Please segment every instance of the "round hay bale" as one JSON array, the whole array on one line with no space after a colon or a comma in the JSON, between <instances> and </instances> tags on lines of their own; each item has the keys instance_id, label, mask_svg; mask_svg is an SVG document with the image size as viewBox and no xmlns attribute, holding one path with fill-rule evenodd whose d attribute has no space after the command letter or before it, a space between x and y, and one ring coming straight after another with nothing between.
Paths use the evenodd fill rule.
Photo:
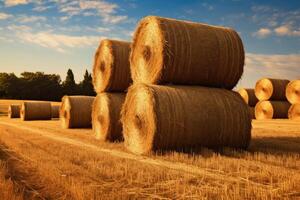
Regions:
<instances>
[{"instance_id":1,"label":"round hay bale","mask_svg":"<svg viewBox=\"0 0 300 200\"><path fill-rule=\"evenodd\" d=\"M11 118L20 118L20 107L22 106L18 105L9 105L8 110L8 117Z\"/></svg>"},{"instance_id":2,"label":"round hay bale","mask_svg":"<svg viewBox=\"0 0 300 200\"><path fill-rule=\"evenodd\" d=\"M50 120L51 118L51 103L49 102L23 102L21 105L20 115L21 119L25 121L30 120Z\"/></svg>"},{"instance_id":3,"label":"round hay bale","mask_svg":"<svg viewBox=\"0 0 300 200\"><path fill-rule=\"evenodd\" d=\"M60 106L58 105L52 105L51 108L51 117L54 118L59 118Z\"/></svg>"},{"instance_id":4,"label":"round hay bale","mask_svg":"<svg viewBox=\"0 0 300 200\"><path fill-rule=\"evenodd\" d=\"M238 34L232 29L223 27L211 26L210 25L153 16L149 16L142 19L137 27L134 36L130 58L132 78L134 82L141 82L151 84L159 84L170 83L188 85L196 85L216 87L231 89L236 85L242 74L244 66L244 50L242 42Z\"/></svg>"},{"instance_id":5,"label":"round hay bale","mask_svg":"<svg viewBox=\"0 0 300 200\"><path fill-rule=\"evenodd\" d=\"M289 102L285 101L259 101L255 107L255 118L259 120L262 119L283 119L288 118L288 111L291 104Z\"/></svg>"},{"instance_id":6,"label":"round hay bale","mask_svg":"<svg viewBox=\"0 0 300 200\"><path fill-rule=\"evenodd\" d=\"M286 90L286 96L289 102L292 104L300 103L300 80L295 80L293 81L292 81L287 85Z\"/></svg>"},{"instance_id":7,"label":"round hay bale","mask_svg":"<svg viewBox=\"0 0 300 200\"><path fill-rule=\"evenodd\" d=\"M183 150L197 148L200 146L215 148L220 148L226 146L236 148L247 148L251 138L251 120L248 107L238 93L223 89L189 86L164 86L140 84L135 84L129 88L122 110L121 119L123 126L123 134L126 147L131 151L137 154L146 154L153 150L172 150L170 149Z\"/></svg>"},{"instance_id":8,"label":"round hay bale","mask_svg":"<svg viewBox=\"0 0 300 200\"><path fill-rule=\"evenodd\" d=\"M62 103L60 109L60 115L61 123L63 128L90 128L91 126L91 121L92 107L93 101L96 97L86 96L64 96L62 99Z\"/></svg>"},{"instance_id":9,"label":"round hay bale","mask_svg":"<svg viewBox=\"0 0 300 200\"><path fill-rule=\"evenodd\" d=\"M247 89L241 88L243 89L238 90L238 92L242 97L246 103L247 104L252 107L254 107L258 101L257 97L255 95L254 89Z\"/></svg>"},{"instance_id":10,"label":"round hay bale","mask_svg":"<svg viewBox=\"0 0 300 200\"><path fill-rule=\"evenodd\" d=\"M288 114L288 118L294 120L300 120L300 103L295 103L297 104L292 104L289 109Z\"/></svg>"},{"instance_id":11,"label":"round hay bale","mask_svg":"<svg viewBox=\"0 0 300 200\"><path fill-rule=\"evenodd\" d=\"M122 132L122 126L120 121L121 109L123 103L124 103L126 93L101 93L96 96L93 104L92 119L92 124L93 130L97 139L104 141L115 141L119 140L119 141L123 139Z\"/></svg>"},{"instance_id":12,"label":"round hay bale","mask_svg":"<svg viewBox=\"0 0 300 200\"><path fill-rule=\"evenodd\" d=\"M289 80L278 79L274 79L264 78L257 81L255 88L255 94L257 98L261 101L267 100L280 101L285 101L286 99L285 93L286 89L287 84L288 86Z\"/></svg>"},{"instance_id":13,"label":"round hay bale","mask_svg":"<svg viewBox=\"0 0 300 200\"><path fill-rule=\"evenodd\" d=\"M111 92L113 91L118 92L122 92L126 90L129 86L132 81L130 73L129 52L130 54L130 43L128 42L112 40L104 39L106 40L102 40L97 51L95 55L93 70L93 82L94 88L97 93L104 92Z\"/></svg>"}]
</instances>

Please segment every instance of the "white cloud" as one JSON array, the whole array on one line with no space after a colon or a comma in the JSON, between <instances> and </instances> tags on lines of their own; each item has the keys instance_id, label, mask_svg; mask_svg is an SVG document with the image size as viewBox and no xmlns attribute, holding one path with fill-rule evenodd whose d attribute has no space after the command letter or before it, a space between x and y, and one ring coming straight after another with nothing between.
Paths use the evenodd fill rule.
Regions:
<instances>
[{"instance_id":1,"label":"white cloud","mask_svg":"<svg viewBox=\"0 0 300 200\"><path fill-rule=\"evenodd\" d=\"M4 20L9 18L13 16L10 14L5 13L1 12L0 13L0 20Z\"/></svg>"},{"instance_id":2,"label":"white cloud","mask_svg":"<svg viewBox=\"0 0 300 200\"><path fill-rule=\"evenodd\" d=\"M279 36L300 36L300 28L298 28L298 30L293 28L291 25L283 25L281 26L280 26L274 29L275 33Z\"/></svg>"},{"instance_id":3,"label":"white cloud","mask_svg":"<svg viewBox=\"0 0 300 200\"><path fill-rule=\"evenodd\" d=\"M45 21L47 20L46 17L40 16L31 16L23 15L17 18L19 19L17 21L21 23L30 23L40 21Z\"/></svg>"},{"instance_id":4,"label":"white cloud","mask_svg":"<svg viewBox=\"0 0 300 200\"><path fill-rule=\"evenodd\" d=\"M243 76L240 82L238 87L254 87L256 81L261 78L266 77L272 78L287 79L291 80L299 78L300 70L300 54L272 54L270 55L264 54L246 53L245 68Z\"/></svg>"},{"instance_id":5,"label":"white cloud","mask_svg":"<svg viewBox=\"0 0 300 200\"><path fill-rule=\"evenodd\" d=\"M264 38L270 35L272 32L270 29L266 28L260 28L258 31L253 34L253 36L256 36L260 38Z\"/></svg>"},{"instance_id":6,"label":"white cloud","mask_svg":"<svg viewBox=\"0 0 300 200\"><path fill-rule=\"evenodd\" d=\"M4 0L4 5L7 7L20 5L29 3L28 0Z\"/></svg>"},{"instance_id":7,"label":"white cloud","mask_svg":"<svg viewBox=\"0 0 300 200\"><path fill-rule=\"evenodd\" d=\"M18 38L26 42L36 44L43 47L54 49L57 51L62 52L66 52L66 48L78 48L90 46L94 46L98 44L101 38L96 36L73 36L60 34L56 34L48 32L40 32L36 33L26 32L19 32L21 33L17 33Z\"/></svg>"},{"instance_id":8,"label":"white cloud","mask_svg":"<svg viewBox=\"0 0 300 200\"><path fill-rule=\"evenodd\" d=\"M39 5L37 6L32 9L33 11L42 12L47 10L53 7L54 6L49 6Z\"/></svg>"},{"instance_id":9,"label":"white cloud","mask_svg":"<svg viewBox=\"0 0 300 200\"><path fill-rule=\"evenodd\" d=\"M16 32L14 31L28 31L32 30L32 28L28 26L22 25L16 25L12 24L14 25L9 25L7 28L8 30Z\"/></svg>"}]
</instances>

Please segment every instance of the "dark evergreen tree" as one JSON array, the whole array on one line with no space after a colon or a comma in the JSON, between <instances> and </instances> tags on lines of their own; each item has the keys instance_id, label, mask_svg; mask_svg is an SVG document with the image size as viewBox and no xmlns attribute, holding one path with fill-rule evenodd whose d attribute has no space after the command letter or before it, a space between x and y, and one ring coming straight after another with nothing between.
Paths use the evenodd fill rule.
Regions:
<instances>
[{"instance_id":1,"label":"dark evergreen tree","mask_svg":"<svg viewBox=\"0 0 300 200\"><path fill-rule=\"evenodd\" d=\"M95 96L96 92L95 94L92 82L92 75L87 71L89 70L86 70L84 75L84 79L80 83L80 88L81 92L80 92L82 95Z\"/></svg>"},{"instance_id":2,"label":"dark evergreen tree","mask_svg":"<svg viewBox=\"0 0 300 200\"><path fill-rule=\"evenodd\" d=\"M79 93L78 88L74 78L74 75L71 69L68 69L66 78L62 85L63 87L63 93L66 95L75 95Z\"/></svg>"}]
</instances>

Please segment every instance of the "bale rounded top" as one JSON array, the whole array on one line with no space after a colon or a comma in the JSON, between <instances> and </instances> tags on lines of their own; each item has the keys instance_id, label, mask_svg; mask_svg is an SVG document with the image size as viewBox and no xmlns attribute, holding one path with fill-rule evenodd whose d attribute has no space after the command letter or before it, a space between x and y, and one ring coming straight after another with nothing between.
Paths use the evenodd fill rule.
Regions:
<instances>
[{"instance_id":1,"label":"bale rounded top","mask_svg":"<svg viewBox=\"0 0 300 200\"><path fill-rule=\"evenodd\" d=\"M288 118L294 120L300 120L300 103L295 103L297 104L292 104L289 109L288 114Z\"/></svg>"},{"instance_id":2,"label":"bale rounded top","mask_svg":"<svg viewBox=\"0 0 300 200\"><path fill-rule=\"evenodd\" d=\"M134 34L131 54L130 58L132 78L134 82L141 82L151 84L162 84L167 83L209 86L231 89L235 86L243 73L244 61L244 50L242 42L239 36L233 29L192 22L178 20L153 16L149 16L144 18L140 21Z\"/></svg>"},{"instance_id":3,"label":"bale rounded top","mask_svg":"<svg viewBox=\"0 0 300 200\"><path fill-rule=\"evenodd\" d=\"M279 79L263 78L258 81L257 82L255 86L255 94L257 98L261 101L266 100L277 100L275 101L282 100L286 100L285 92L287 84L289 83L289 80Z\"/></svg>"},{"instance_id":4,"label":"bale rounded top","mask_svg":"<svg viewBox=\"0 0 300 200\"><path fill-rule=\"evenodd\" d=\"M300 103L300 80L294 80L292 81L287 85L286 90L286 96L289 102L292 104Z\"/></svg>"},{"instance_id":5,"label":"bale rounded top","mask_svg":"<svg viewBox=\"0 0 300 200\"><path fill-rule=\"evenodd\" d=\"M94 64L93 69L93 82L94 88L97 93L104 92L119 91L125 91L131 82L130 69L129 59L130 47L130 42L121 41L105 39L100 42L100 44L95 54Z\"/></svg>"},{"instance_id":6,"label":"bale rounded top","mask_svg":"<svg viewBox=\"0 0 300 200\"><path fill-rule=\"evenodd\" d=\"M244 100L246 103L247 104L252 107L255 106L258 101L257 96L256 98L254 89L244 88L242 88L238 90L238 92Z\"/></svg>"}]
</instances>

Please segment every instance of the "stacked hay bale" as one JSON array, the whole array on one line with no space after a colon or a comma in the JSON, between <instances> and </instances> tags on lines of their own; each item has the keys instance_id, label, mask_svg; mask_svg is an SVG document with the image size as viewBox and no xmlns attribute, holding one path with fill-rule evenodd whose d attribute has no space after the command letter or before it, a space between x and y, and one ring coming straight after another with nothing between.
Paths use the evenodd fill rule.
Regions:
<instances>
[{"instance_id":1,"label":"stacked hay bale","mask_svg":"<svg viewBox=\"0 0 300 200\"><path fill-rule=\"evenodd\" d=\"M290 105L291 104L287 101L285 93L286 93L286 88L289 83L289 80L277 79L264 78L257 81L255 88L255 95L258 99L260 101L256 104L255 109L255 118L260 120L261 119L279 119L288 118L288 112Z\"/></svg>"},{"instance_id":2,"label":"stacked hay bale","mask_svg":"<svg viewBox=\"0 0 300 200\"><path fill-rule=\"evenodd\" d=\"M8 117L11 118L20 118L20 109L21 105L13 104L9 106L8 111Z\"/></svg>"},{"instance_id":3,"label":"stacked hay bale","mask_svg":"<svg viewBox=\"0 0 300 200\"><path fill-rule=\"evenodd\" d=\"M20 112L20 116L23 121L32 120L50 120L51 118L51 103L49 102L23 102L21 105Z\"/></svg>"},{"instance_id":4,"label":"stacked hay bale","mask_svg":"<svg viewBox=\"0 0 300 200\"><path fill-rule=\"evenodd\" d=\"M246 88L241 88L238 92L244 100L245 102L249 107L250 115L251 115L251 119L255 119L255 105L257 104L258 100L256 96L255 97L255 93L254 89Z\"/></svg>"},{"instance_id":5,"label":"stacked hay bale","mask_svg":"<svg viewBox=\"0 0 300 200\"><path fill-rule=\"evenodd\" d=\"M102 40L95 55L93 70L93 82L94 88L97 93L97 95L93 103L92 116L92 125L96 138L103 141L115 141L123 139L122 132L122 127L120 121L121 108L125 98L125 92L131 83L130 68L129 60L130 46L130 42L104 39L106 40Z\"/></svg>"},{"instance_id":6,"label":"stacked hay bale","mask_svg":"<svg viewBox=\"0 0 300 200\"><path fill-rule=\"evenodd\" d=\"M296 120L300 120L300 80L293 80L287 85L286 90L286 96L288 101L292 104L289 109L288 114L289 119Z\"/></svg>"},{"instance_id":7,"label":"stacked hay bale","mask_svg":"<svg viewBox=\"0 0 300 200\"><path fill-rule=\"evenodd\" d=\"M60 107L60 116L61 124L63 128L90 128L91 126L91 121L92 105L95 98L96 97L88 96L64 96L62 99L62 103Z\"/></svg>"},{"instance_id":8,"label":"stacked hay bale","mask_svg":"<svg viewBox=\"0 0 300 200\"><path fill-rule=\"evenodd\" d=\"M122 117L123 131L126 147L131 151L138 154L146 154L154 150L162 150L175 149L179 150L195 148L202 146L216 148L227 147L240 148L247 148L251 138L251 120L248 107L239 94L230 90L237 84L243 72L244 64L244 51L242 42L237 33L233 29L151 16L141 20L135 32L130 59L131 72L134 84L129 89L122 110Z\"/></svg>"}]
</instances>

